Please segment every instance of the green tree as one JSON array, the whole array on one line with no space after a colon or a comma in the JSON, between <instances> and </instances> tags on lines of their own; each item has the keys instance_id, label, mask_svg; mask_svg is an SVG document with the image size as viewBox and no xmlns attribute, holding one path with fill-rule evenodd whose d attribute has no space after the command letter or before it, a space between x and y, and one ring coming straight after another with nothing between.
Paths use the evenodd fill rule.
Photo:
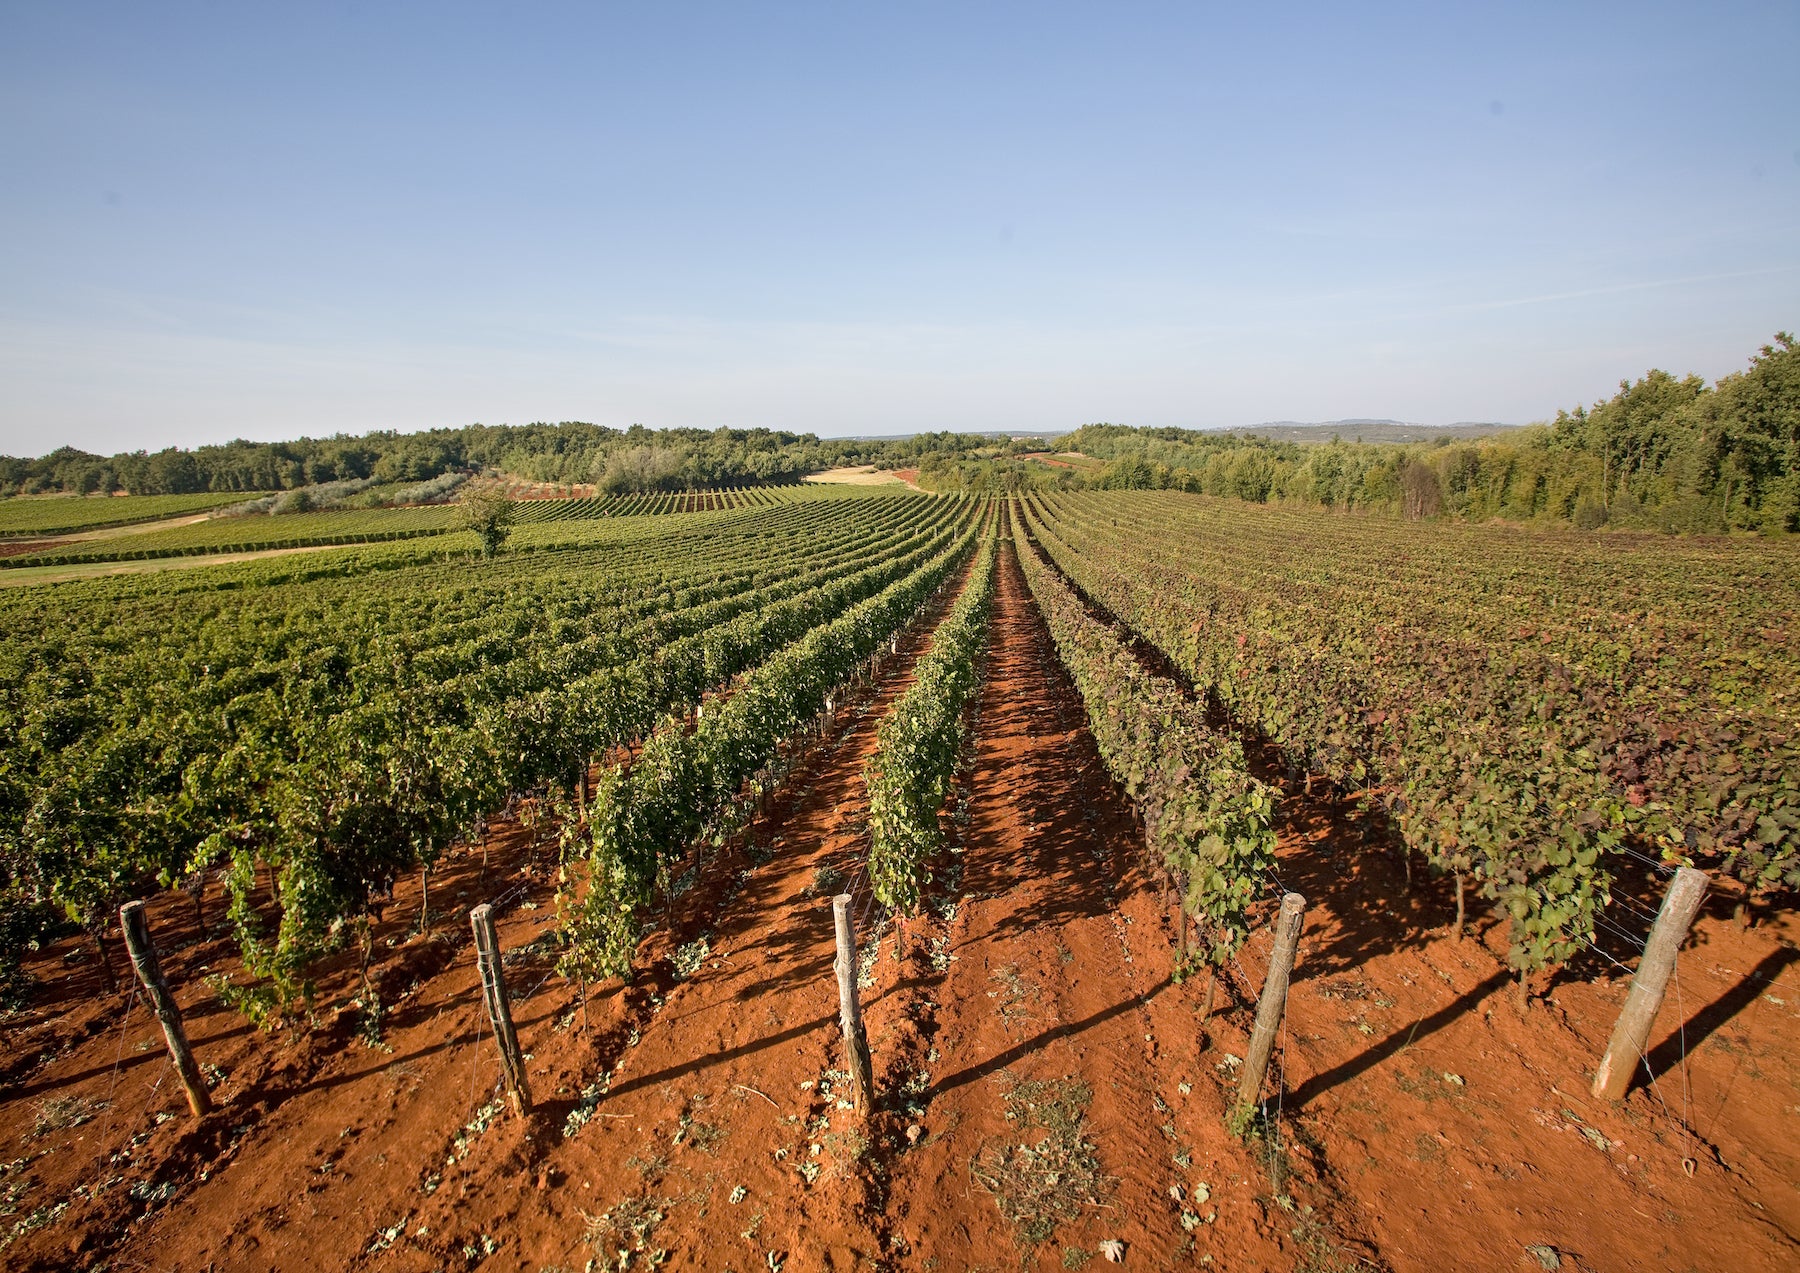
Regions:
<instances>
[{"instance_id":1,"label":"green tree","mask_svg":"<svg viewBox=\"0 0 1800 1273\"><path fill-rule=\"evenodd\" d=\"M484 557L491 558L497 555L511 531L517 512L516 502L509 498L496 486L484 486L466 490L459 500L459 526L475 532L481 539Z\"/></svg>"}]
</instances>

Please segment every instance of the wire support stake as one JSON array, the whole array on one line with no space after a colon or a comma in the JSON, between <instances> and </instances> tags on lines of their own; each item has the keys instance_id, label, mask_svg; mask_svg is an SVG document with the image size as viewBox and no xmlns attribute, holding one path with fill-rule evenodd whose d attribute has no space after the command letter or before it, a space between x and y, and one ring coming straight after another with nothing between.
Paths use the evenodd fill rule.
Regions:
<instances>
[{"instance_id":1,"label":"wire support stake","mask_svg":"<svg viewBox=\"0 0 1800 1273\"><path fill-rule=\"evenodd\" d=\"M1627 1093L1638 1060L1644 1057L1649 1034L1675 968L1677 954L1704 897L1709 880L1705 873L1685 866L1677 872L1665 898L1629 992L1596 1073L1591 1093L1597 1098L1620 1101Z\"/></svg>"}]
</instances>

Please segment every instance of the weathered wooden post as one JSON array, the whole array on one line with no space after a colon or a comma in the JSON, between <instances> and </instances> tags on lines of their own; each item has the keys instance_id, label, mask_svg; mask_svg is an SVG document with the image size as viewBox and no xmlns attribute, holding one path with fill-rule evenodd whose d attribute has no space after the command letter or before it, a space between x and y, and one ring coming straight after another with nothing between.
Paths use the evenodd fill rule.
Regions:
<instances>
[{"instance_id":1,"label":"weathered wooden post","mask_svg":"<svg viewBox=\"0 0 1800 1273\"><path fill-rule=\"evenodd\" d=\"M835 966L840 1002L840 1020L845 1046L846 1068L852 1076L857 1111L865 1118L873 1114L874 1100L872 1065L859 1009L855 944L850 913L851 895L839 894L832 901L836 935L836 955Z\"/></svg>"},{"instance_id":2,"label":"weathered wooden post","mask_svg":"<svg viewBox=\"0 0 1800 1273\"><path fill-rule=\"evenodd\" d=\"M493 907L484 903L471 909L470 918L475 940L478 965L485 1005L501 1055L504 1086L515 1112L521 1115L528 1114L533 1104L514 1028L493 921Z\"/></svg>"},{"instance_id":3,"label":"weathered wooden post","mask_svg":"<svg viewBox=\"0 0 1800 1273\"><path fill-rule=\"evenodd\" d=\"M1598 1068L1592 1089L1594 1097L1617 1101L1629 1090L1633 1073L1642 1056L1676 962L1677 954L1701 903L1709 881L1704 872L1686 867L1679 869L1666 894L1627 997Z\"/></svg>"},{"instance_id":4,"label":"weathered wooden post","mask_svg":"<svg viewBox=\"0 0 1800 1273\"><path fill-rule=\"evenodd\" d=\"M1259 1097L1274 1044L1284 1013L1290 975L1302 926L1305 899L1296 892L1283 895L1276 923L1271 960L1260 999L1247 1056L1240 1079L1238 1098L1240 1107L1253 1105Z\"/></svg>"},{"instance_id":5,"label":"weathered wooden post","mask_svg":"<svg viewBox=\"0 0 1800 1273\"><path fill-rule=\"evenodd\" d=\"M149 933L144 901L129 902L120 908L120 920L131 961L152 1008L162 1026L169 1052L194 1117L202 1117L214 1108L191 1052L179 1010L167 986Z\"/></svg>"}]
</instances>

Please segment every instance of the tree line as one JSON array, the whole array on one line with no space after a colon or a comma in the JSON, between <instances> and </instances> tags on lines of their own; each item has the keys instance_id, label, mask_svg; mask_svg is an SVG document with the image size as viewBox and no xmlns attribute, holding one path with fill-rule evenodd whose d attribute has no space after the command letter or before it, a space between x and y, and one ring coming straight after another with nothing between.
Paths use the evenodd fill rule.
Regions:
<instances>
[{"instance_id":1,"label":"tree line","mask_svg":"<svg viewBox=\"0 0 1800 1273\"><path fill-rule=\"evenodd\" d=\"M219 491L276 492L350 481L421 483L452 473L496 469L539 482L594 483L605 493L702 490L721 487L791 483L810 472L845 464L909 464L922 454L972 448L986 439L946 433L924 433L905 439L822 440L815 435L768 429L651 429L639 424L624 430L580 422L510 426L473 425L405 434L387 431L280 442L234 441L218 445L100 456L66 446L39 458L0 457L0 495L48 493L153 495Z\"/></svg>"},{"instance_id":2,"label":"tree line","mask_svg":"<svg viewBox=\"0 0 1800 1273\"><path fill-rule=\"evenodd\" d=\"M1471 442L1369 444L1341 439L1310 446L1241 434L1089 424L1060 440L1058 445L1108 462L1095 476L1057 473L1053 483L1117 489L1180 489L1259 502L1281 501L1337 508L1365 508L1413 517L1568 522L1581 526L1697 533L1735 531L1781 533L1800 530L1800 344L1783 332L1741 371L1708 385L1700 378L1653 370L1592 407L1559 412L1554 421Z\"/></svg>"},{"instance_id":3,"label":"tree line","mask_svg":"<svg viewBox=\"0 0 1800 1273\"><path fill-rule=\"evenodd\" d=\"M66 447L34 460L0 456L0 495L40 492L170 494L210 491L281 492L336 482L422 483L454 473L491 469L543 482L596 484L603 493L669 492L794 482L805 474L852 463L916 469L925 489L995 494L1054 488L1177 489L1262 503L1276 501L1422 517L1543 522L1694 533L1800 531L1800 344L1782 332L1740 371L1714 383L1654 369L1595 406L1559 412L1555 420L1472 442L1364 443L1358 438L1310 445L1242 433L1088 423L1054 444L1101 463L1071 465L1041 459L1047 439L926 431L904 438L834 439L770 429L618 429L577 422L436 429L412 434L384 432L277 443L248 442L101 457Z\"/></svg>"}]
</instances>

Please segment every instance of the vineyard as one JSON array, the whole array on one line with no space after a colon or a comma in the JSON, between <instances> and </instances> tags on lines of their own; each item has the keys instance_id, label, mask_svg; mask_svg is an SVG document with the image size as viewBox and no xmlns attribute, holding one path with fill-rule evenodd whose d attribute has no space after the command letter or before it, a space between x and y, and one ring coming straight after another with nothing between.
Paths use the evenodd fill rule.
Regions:
<instances>
[{"instance_id":1,"label":"vineyard","mask_svg":"<svg viewBox=\"0 0 1800 1273\"><path fill-rule=\"evenodd\" d=\"M1027 516L1036 540L1066 573L1175 665L1194 690L1250 724L1305 773L1357 791L1392 819L1408 848L1506 910L1512 922L1511 962L1524 973L1562 962L1595 938L1620 861L1691 860L1739 886L1745 899L1800 886L1800 662L1791 639L1800 594L1800 563L1785 549L1671 548L1658 540L1589 546L1578 537L1521 536L1509 544L1497 532L1446 532L1434 543L1301 515L1220 516L1220 505L1129 497L1034 503Z\"/></svg>"},{"instance_id":2,"label":"vineyard","mask_svg":"<svg viewBox=\"0 0 1800 1273\"><path fill-rule=\"evenodd\" d=\"M217 518L158 528L124 538L55 540L50 532L38 532L47 542L20 541L8 546L13 551L0 555L0 570L95 562L134 561L388 542L443 534L456 528L456 508L442 504L408 508L327 511L265 516ZM691 494L657 494L521 501L516 521L525 526L555 525L604 518L647 516L773 507L803 498L819 499L799 486ZM118 505L159 505L165 512L132 514L123 525L181 512L205 511L208 505L179 506L183 497L145 497L111 501Z\"/></svg>"},{"instance_id":3,"label":"vineyard","mask_svg":"<svg viewBox=\"0 0 1800 1273\"><path fill-rule=\"evenodd\" d=\"M241 501L242 495L233 493L202 493L186 495L143 496L115 498L73 498L13 499L0 501L0 536L54 536L202 513Z\"/></svg>"},{"instance_id":4,"label":"vineyard","mask_svg":"<svg viewBox=\"0 0 1800 1273\"><path fill-rule=\"evenodd\" d=\"M0 1251L9 1268L711 1269L1298 1268L1790 1269L1799 1257L1799 1028L1800 556L1788 543L1417 524L1170 492L1039 492L1007 499L812 485L521 502L505 550L485 560L450 506L221 518L0 557L11 567L307 547L319 551L153 576L22 586L0 594L8 640L0 654L0 984L9 1041L0 1059ZM97 500L33 500L0 534L68 534ZM1677 927L1664 900L1699 870L1706 897Z\"/></svg>"},{"instance_id":5,"label":"vineyard","mask_svg":"<svg viewBox=\"0 0 1800 1273\"><path fill-rule=\"evenodd\" d=\"M794 485L687 493L650 493L600 496L581 499L534 501L527 503L521 515L523 522L549 522L600 517L617 517L774 506L799 499L828 498L837 493Z\"/></svg>"}]
</instances>

